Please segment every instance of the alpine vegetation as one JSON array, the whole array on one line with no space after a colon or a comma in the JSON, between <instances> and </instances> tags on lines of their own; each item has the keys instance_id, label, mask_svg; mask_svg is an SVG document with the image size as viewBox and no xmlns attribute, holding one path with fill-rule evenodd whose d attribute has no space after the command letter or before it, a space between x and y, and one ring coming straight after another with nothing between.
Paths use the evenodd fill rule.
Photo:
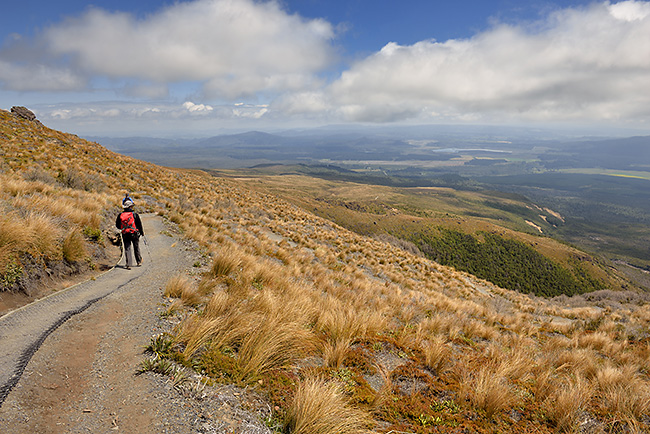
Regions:
<instances>
[{"instance_id":1,"label":"alpine vegetation","mask_svg":"<svg viewBox=\"0 0 650 434\"><path fill-rule=\"evenodd\" d=\"M235 179L219 178L200 171L168 169L114 154L97 145L0 112L1 179L0 276L6 288L28 271L28 261L60 259L72 263L82 260L95 243L83 230L101 228L102 213L115 208L125 190L176 225L181 232L198 243L211 264L197 276L177 276L168 283L162 296L180 301L166 315L170 320L170 334L155 338L149 350L154 355L141 369L167 373L171 366L196 370L206 384L227 383L252 388L268 400L277 430L285 433L438 432L575 432L588 426L594 432L646 432L650 427L650 307L646 294L633 294L627 302L589 301L581 296L550 299L508 290L419 255L415 249L402 249L380 239L362 236L266 192L263 184L253 189ZM72 166L83 180L71 181L67 168Z\"/></svg>"}]
</instances>

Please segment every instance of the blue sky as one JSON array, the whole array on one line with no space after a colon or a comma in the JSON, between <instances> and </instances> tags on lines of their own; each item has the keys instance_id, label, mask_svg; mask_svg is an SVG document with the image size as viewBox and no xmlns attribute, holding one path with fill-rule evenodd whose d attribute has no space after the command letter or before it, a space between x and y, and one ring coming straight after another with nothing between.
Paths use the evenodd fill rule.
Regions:
<instances>
[{"instance_id":1,"label":"blue sky","mask_svg":"<svg viewBox=\"0 0 650 434\"><path fill-rule=\"evenodd\" d=\"M236 0L138 0L56 1L27 0L5 4L0 20L0 109L22 104L32 109L47 126L83 135L206 135L235 130L266 130L332 124L478 124L628 128L650 133L650 1L621 1L545 0L526 2L511 0L399 1L377 0L294 0L272 1Z\"/></svg>"}]
</instances>

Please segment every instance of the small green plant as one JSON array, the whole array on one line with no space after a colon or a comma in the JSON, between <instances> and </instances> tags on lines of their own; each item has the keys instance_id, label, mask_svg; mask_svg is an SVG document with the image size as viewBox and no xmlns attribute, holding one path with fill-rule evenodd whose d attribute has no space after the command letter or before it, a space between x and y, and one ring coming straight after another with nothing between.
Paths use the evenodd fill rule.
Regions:
<instances>
[{"instance_id":1,"label":"small green plant","mask_svg":"<svg viewBox=\"0 0 650 434\"><path fill-rule=\"evenodd\" d=\"M182 389L187 384L191 383L191 378L187 371L180 366L174 365L172 369L170 369L169 373L170 381L175 389L178 390Z\"/></svg>"},{"instance_id":2,"label":"small green plant","mask_svg":"<svg viewBox=\"0 0 650 434\"><path fill-rule=\"evenodd\" d=\"M137 375L147 372L152 372L157 373L163 375L170 375L174 373L178 368L171 360L167 359L163 359L156 355L144 360L140 365L136 372Z\"/></svg>"},{"instance_id":3,"label":"small green plant","mask_svg":"<svg viewBox=\"0 0 650 434\"><path fill-rule=\"evenodd\" d=\"M161 358L169 357L172 353L173 341L170 335L163 333L152 338L150 343L145 349L145 353L155 355Z\"/></svg>"},{"instance_id":4,"label":"small green plant","mask_svg":"<svg viewBox=\"0 0 650 434\"><path fill-rule=\"evenodd\" d=\"M83 229L83 234L92 241L94 242L101 243L103 242L103 235L100 229L96 229L88 226Z\"/></svg>"},{"instance_id":5,"label":"small green plant","mask_svg":"<svg viewBox=\"0 0 650 434\"><path fill-rule=\"evenodd\" d=\"M345 390L350 391L357 385L354 379L354 373L350 369L346 368L341 369L329 371L331 372L331 377L339 380L343 383Z\"/></svg>"},{"instance_id":6,"label":"small green plant","mask_svg":"<svg viewBox=\"0 0 650 434\"><path fill-rule=\"evenodd\" d=\"M440 425L444 424L445 421L440 417L438 416L434 416L422 414L420 414L418 418L418 422L424 427Z\"/></svg>"},{"instance_id":7,"label":"small green plant","mask_svg":"<svg viewBox=\"0 0 650 434\"><path fill-rule=\"evenodd\" d=\"M441 412L446 411L453 414L459 413L461 410L460 406L452 400L445 400L439 401L434 403L430 405L431 410L437 412Z\"/></svg>"},{"instance_id":8,"label":"small green plant","mask_svg":"<svg viewBox=\"0 0 650 434\"><path fill-rule=\"evenodd\" d=\"M20 278L25 270L12 259L5 266L5 270L0 276L0 290L7 289L11 288Z\"/></svg>"}]
</instances>

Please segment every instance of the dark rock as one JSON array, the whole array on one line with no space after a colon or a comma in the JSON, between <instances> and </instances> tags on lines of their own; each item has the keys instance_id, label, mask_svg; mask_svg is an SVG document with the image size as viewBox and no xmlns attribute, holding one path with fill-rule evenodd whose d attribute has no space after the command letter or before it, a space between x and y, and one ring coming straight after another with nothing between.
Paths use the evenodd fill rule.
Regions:
<instances>
[{"instance_id":1,"label":"dark rock","mask_svg":"<svg viewBox=\"0 0 650 434\"><path fill-rule=\"evenodd\" d=\"M11 112L17 116L27 120L32 121L36 120L36 117L34 113L25 107L19 106L15 106L11 108Z\"/></svg>"}]
</instances>

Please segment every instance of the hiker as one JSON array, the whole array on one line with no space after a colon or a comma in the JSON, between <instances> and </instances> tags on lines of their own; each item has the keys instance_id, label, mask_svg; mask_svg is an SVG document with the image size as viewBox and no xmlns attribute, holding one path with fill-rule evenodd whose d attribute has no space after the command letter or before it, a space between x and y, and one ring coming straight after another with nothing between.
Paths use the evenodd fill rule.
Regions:
<instances>
[{"instance_id":1,"label":"hiker","mask_svg":"<svg viewBox=\"0 0 650 434\"><path fill-rule=\"evenodd\" d=\"M126 269L131 269L133 262L131 251L131 246L133 246L133 251L137 266L140 266L142 262L142 257L140 253L139 242L139 237L145 235L139 215L133 211L134 201L126 196L122 202L123 211L116 217L116 228L121 229L124 248L124 252L126 259Z\"/></svg>"}]
</instances>

